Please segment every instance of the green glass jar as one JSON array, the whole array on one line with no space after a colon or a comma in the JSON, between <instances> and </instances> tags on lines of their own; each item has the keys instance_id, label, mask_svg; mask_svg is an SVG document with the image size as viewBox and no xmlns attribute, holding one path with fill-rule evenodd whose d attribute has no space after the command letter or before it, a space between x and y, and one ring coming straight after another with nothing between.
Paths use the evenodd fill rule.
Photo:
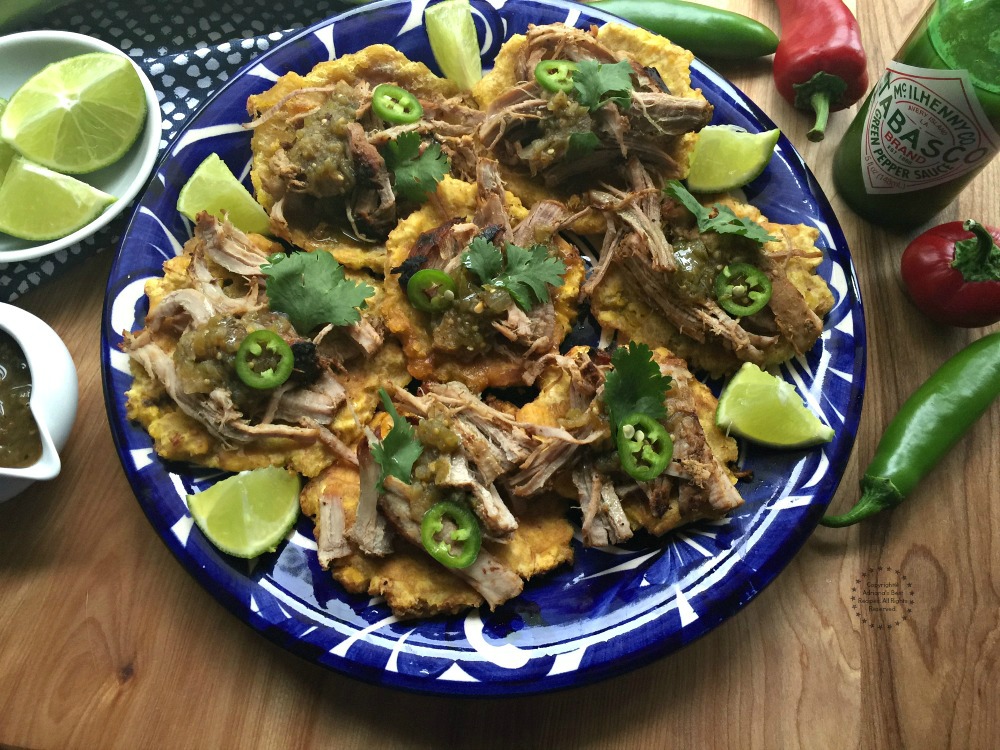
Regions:
<instances>
[{"instance_id":1,"label":"green glass jar","mask_svg":"<svg viewBox=\"0 0 1000 750\"><path fill-rule=\"evenodd\" d=\"M932 4L888 66L849 127L834 156L833 175L837 191L855 212L872 222L888 226L910 227L925 223L953 201L964 187L992 160L1000 146L1000 0L938 0Z\"/></svg>"}]
</instances>

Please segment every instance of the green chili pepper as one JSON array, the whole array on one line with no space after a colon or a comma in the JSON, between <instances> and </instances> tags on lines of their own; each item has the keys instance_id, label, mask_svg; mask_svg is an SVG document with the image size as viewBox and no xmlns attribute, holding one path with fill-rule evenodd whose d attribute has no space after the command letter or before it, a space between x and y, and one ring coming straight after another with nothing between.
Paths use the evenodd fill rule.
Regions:
<instances>
[{"instance_id":1,"label":"green chili pepper","mask_svg":"<svg viewBox=\"0 0 1000 750\"><path fill-rule=\"evenodd\" d=\"M436 269L423 269L413 274L406 286L407 295L412 305L419 310L426 312L442 312L450 307L454 302L457 289L456 283L450 275L443 271Z\"/></svg>"},{"instance_id":2,"label":"green chili pepper","mask_svg":"<svg viewBox=\"0 0 1000 750\"><path fill-rule=\"evenodd\" d=\"M776 51L779 40L773 31L766 26L741 14L682 0L599 0L589 5L618 16L665 37L674 43L690 50L699 57L714 59L751 59L772 54Z\"/></svg>"},{"instance_id":3,"label":"green chili pepper","mask_svg":"<svg viewBox=\"0 0 1000 750\"><path fill-rule=\"evenodd\" d=\"M376 86L372 94L372 108L375 114L383 120L392 124L407 124L419 121L424 111L416 96L401 87L390 84L381 84Z\"/></svg>"},{"instance_id":4,"label":"green chili pepper","mask_svg":"<svg viewBox=\"0 0 1000 750\"><path fill-rule=\"evenodd\" d=\"M986 410L1000 394L1000 331L977 340L945 362L932 376L911 395L888 426L860 483L862 492L859 502L847 513L820 519L822 525L836 527L852 525L882 510L898 505Z\"/></svg>"},{"instance_id":5,"label":"green chili pepper","mask_svg":"<svg viewBox=\"0 0 1000 750\"><path fill-rule=\"evenodd\" d=\"M664 426L647 414L636 412L624 418L618 428L616 438L616 446L623 469L631 476L640 481L650 481L662 474L671 461L673 453L673 444L670 434Z\"/></svg>"},{"instance_id":6,"label":"green chili pepper","mask_svg":"<svg viewBox=\"0 0 1000 750\"><path fill-rule=\"evenodd\" d=\"M545 89L552 92L570 92L574 89L573 73L577 68L576 64L567 60L542 60L535 66L534 75L538 83Z\"/></svg>"},{"instance_id":7,"label":"green chili pepper","mask_svg":"<svg viewBox=\"0 0 1000 750\"><path fill-rule=\"evenodd\" d=\"M449 568L465 568L472 564L477 557L481 546L481 533L478 520L470 510L463 506L450 501L441 501L432 506L424 515L421 522L421 540L424 547L433 558ZM446 522L449 528L445 528Z\"/></svg>"},{"instance_id":8,"label":"green chili pepper","mask_svg":"<svg viewBox=\"0 0 1000 750\"><path fill-rule=\"evenodd\" d=\"M747 263L737 263L724 266L715 279L715 293L720 306L727 312L737 317L748 316L760 311L770 300L772 293L772 286L768 277L759 269Z\"/></svg>"},{"instance_id":9,"label":"green chili pepper","mask_svg":"<svg viewBox=\"0 0 1000 750\"><path fill-rule=\"evenodd\" d=\"M267 329L259 329L249 333L240 345L236 355L235 366L237 375L244 384L254 389L272 389L287 381L294 367L294 355L290 346L279 334Z\"/></svg>"}]
</instances>

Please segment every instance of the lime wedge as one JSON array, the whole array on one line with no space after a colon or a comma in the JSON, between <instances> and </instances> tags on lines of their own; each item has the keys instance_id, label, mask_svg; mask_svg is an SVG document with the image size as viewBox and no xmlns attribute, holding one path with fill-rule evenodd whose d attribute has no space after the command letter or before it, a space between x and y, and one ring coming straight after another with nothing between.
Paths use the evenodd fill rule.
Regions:
<instances>
[{"instance_id":1,"label":"lime wedge","mask_svg":"<svg viewBox=\"0 0 1000 750\"><path fill-rule=\"evenodd\" d=\"M266 234L270 231L268 215L218 155L212 153L201 163L181 189L178 197L177 210L194 222L200 211L206 211L221 219L225 213L234 226L243 231Z\"/></svg>"},{"instance_id":2,"label":"lime wedge","mask_svg":"<svg viewBox=\"0 0 1000 750\"><path fill-rule=\"evenodd\" d=\"M783 448L806 447L830 441L834 434L833 429L823 424L815 414L808 409L791 384L764 371L752 363L745 363L726 385L720 396L716 413L716 424L728 432L764 445Z\"/></svg>"},{"instance_id":3,"label":"lime wedge","mask_svg":"<svg viewBox=\"0 0 1000 750\"><path fill-rule=\"evenodd\" d=\"M426 30L434 57L445 76L466 92L483 76L478 38L469 0L444 0L425 9L424 18Z\"/></svg>"},{"instance_id":4,"label":"lime wedge","mask_svg":"<svg viewBox=\"0 0 1000 750\"><path fill-rule=\"evenodd\" d=\"M95 220L116 198L75 178L46 169L15 155L0 187L0 231L22 239L34 241L46 241L66 236Z\"/></svg>"},{"instance_id":5,"label":"lime wedge","mask_svg":"<svg viewBox=\"0 0 1000 750\"><path fill-rule=\"evenodd\" d=\"M722 192L744 186L761 174L769 163L781 132L776 129L760 133L750 133L731 125L706 126L701 130L691 157L687 185L692 192Z\"/></svg>"},{"instance_id":6,"label":"lime wedge","mask_svg":"<svg viewBox=\"0 0 1000 750\"><path fill-rule=\"evenodd\" d=\"M1 185L15 153L9 145L0 140L0 183ZM7 100L0 98L0 117L2 117L3 112L7 104Z\"/></svg>"},{"instance_id":7,"label":"lime wedge","mask_svg":"<svg viewBox=\"0 0 1000 750\"><path fill-rule=\"evenodd\" d=\"M59 172L74 174L91 172L115 162L125 154L137 138L146 121L146 96L140 79L130 59L111 53L88 53L63 60L49 65L26 82L13 94L0 121L0 137L28 159Z\"/></svg>"},{"instance_id":8,"label":"lime wedge","mask_svg":"<svg viewBox=\"0 0 1000 750\"><path fill-rule=\"evenodd\" d=\"M188 507L195 522L212 544L225 553L242 558L251 558L275 549L298 519L300 482L298 475L281 468L270 467L240 473L219 482L202 492L187 496Z\"/></svg>"}]
</instances>

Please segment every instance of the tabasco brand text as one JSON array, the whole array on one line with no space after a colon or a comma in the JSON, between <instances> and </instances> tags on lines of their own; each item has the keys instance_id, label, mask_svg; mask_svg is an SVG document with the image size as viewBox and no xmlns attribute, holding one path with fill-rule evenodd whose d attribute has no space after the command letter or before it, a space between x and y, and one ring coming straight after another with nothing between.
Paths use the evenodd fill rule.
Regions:
<instances>
[{"instance_id":1,"label":"tabasco brand text","mask_svg":"<svg viewBox=\"0 0 1000 750\"><path fill-rule=\"evenodd\" d=\"M862 172L868 193L897 193L915 191L950 181L985 164L1000 149L1000 137L988 121L965 71L919 68L892 61L874 91L863 137Z\"/></svg>"}]
</instances>

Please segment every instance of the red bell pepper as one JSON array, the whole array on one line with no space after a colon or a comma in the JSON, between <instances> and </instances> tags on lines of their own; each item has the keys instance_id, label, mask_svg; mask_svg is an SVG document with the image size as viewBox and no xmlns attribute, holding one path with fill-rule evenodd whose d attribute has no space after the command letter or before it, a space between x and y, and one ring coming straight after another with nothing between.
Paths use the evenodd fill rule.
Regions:
<instances>
[{"instance_id":1,"label":"red bell pepper","mask_svg":"<svg viewBox=\"0 0 1000 750\"><path fill-rule=\"evenodd\" d=\"M815 124L808 134L808 139L819 142L824 138L829 112L846 108L858 101L868 90L867 60L857 20L842 0L777 0L781 27L781 37L773 61L773 75L778 90L786 100L798 108L815 111Z\"/></svg>"},{"instance_id":2,"label":"red bell pepper","mask_svg":"<svg viewBox=\"0 0 1000 750\"><path fill-rule=\"evenodd\" d=\"M901 258L901 274L905 288L914 305L934 321L947 325L970 328L990 325L1000 320L1000 238L1000 228L990 228L971 220L946 223L935 227L918 236L905 250Z\"/></svg>"}]
</instances>

